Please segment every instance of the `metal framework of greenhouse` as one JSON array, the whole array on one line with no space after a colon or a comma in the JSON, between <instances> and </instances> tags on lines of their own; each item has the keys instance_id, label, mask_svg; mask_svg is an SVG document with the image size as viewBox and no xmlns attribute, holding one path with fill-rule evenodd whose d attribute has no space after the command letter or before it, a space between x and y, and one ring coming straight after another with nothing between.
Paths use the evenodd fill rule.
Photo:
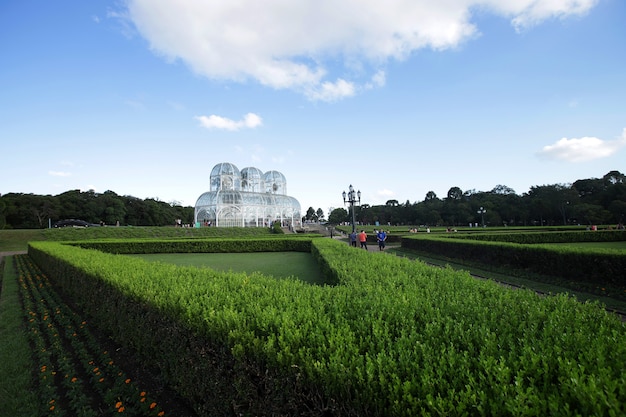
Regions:
<instances>
[{"instance_id":1,"label":"metal framework of greenhouse","mask_svg":"<svg viewBox=\"0 0 626 417\"><path fill-rule=\"evenodd\" d=\"M197 226L208 225L219 227L268 227L278 220L283 227L300 228L301 224L300 203L294 198L286 195L287 187L286 180L283 174L277 171L269 171L264 173L255 167L249 167L239 170L233 163L219 163L212 169L210 177L210 191L203 193L198 199L195 206L195 221Z\"/></svg>"}]
</instances>

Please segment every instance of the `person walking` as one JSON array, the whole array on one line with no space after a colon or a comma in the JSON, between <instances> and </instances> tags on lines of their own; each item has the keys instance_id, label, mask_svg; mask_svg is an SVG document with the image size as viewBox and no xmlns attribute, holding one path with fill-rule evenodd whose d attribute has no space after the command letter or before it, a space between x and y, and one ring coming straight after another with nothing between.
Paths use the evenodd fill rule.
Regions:
<instances>
[{"instance_id":1,"label":"person walking","mask_svg":"<svg viewBox=\"0 0 626 417\"><path fill-rule=\"evenodd\" d=\"M385 247L385 242L387 238L387 234L381 229L377 234L377 240L380 252L381 251L383 251Z\"/></svg>"},{"instance_id":2,"label":"person walking","mask_svg":"<svg viewBox=\"0 0 626 417\"><path fill-rule=\"evenodd\" d=\"M349 238L351 246L356 247L357 245L356 246L357 235L356 231L352 231L350 235L349 234Z\"/></svg>"},{"instance_id":3,"label":"person walking","mask_svg":"<svg viewBox=\"0 0 626 417\"><path fill-rule=\"evenodd\" d=\"M359 234L358 237L360 243L360 247L363 249L367 250L367 235L363 229Z\"/></svg>"}]
</instances>

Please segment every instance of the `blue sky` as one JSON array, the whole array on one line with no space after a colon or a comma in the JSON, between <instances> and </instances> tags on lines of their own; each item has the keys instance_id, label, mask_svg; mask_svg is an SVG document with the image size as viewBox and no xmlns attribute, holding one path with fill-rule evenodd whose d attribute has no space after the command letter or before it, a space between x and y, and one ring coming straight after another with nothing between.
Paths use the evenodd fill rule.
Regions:
<instances>
[{"instance_id":1,"label":"blue sky","mask_svg":"<svg viewBox=\"0 0 626 417\"><path fill-rule=\"evenodd\" d=\"M283 172L287 180L287 193L300 201L303 210L343 207L341 194L351 184L362 192L362 202L376 206L390 200L421 202L429 190L444 198L451 187L487 192L501 183L522 194L537 185L570 183L578 179L598 178L612 170L626 171L626 3L622 0L423 0L301 0L297 1L173 0L82 1L10 0L0 4L0 194L12 192L56 195L72 189L106 191L193 206L197 198L208 189L212 166L222 162Z\"/></svg>"}]
</instances>

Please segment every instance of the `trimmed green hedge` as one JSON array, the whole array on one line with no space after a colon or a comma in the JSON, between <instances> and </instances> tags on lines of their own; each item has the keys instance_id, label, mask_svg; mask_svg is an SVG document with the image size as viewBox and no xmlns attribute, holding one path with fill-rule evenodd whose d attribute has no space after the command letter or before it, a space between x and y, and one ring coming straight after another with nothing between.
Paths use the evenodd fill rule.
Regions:
<instances>
[{"instance_id":1,"label":"trimmed green hedge","mask_svg":"<svg viewBox=\"0 0 626 417\"><path fill-rule=\"evenodd\" d=\"M529 291L511 291L491 282L475 280L465 273L435 268L382 253L369 253L330 239L312 239L310 249L335 286L311 286L296 280L278 280L257 274L220 273L212 270L145 262L138 259L49 242L32 242L28 254L92 322L122 345L136 350L141 357L160 369L165 379L202 415L417 416L624 415L626 411L626 330L620 321L595 304L581 304L564 296L540 297Z\"/></svg>"},{"instance_id":2,"label":"trimmed green hedge","mask_svg":"<svg viewBox=\"0 0 626 417\"><path fill-rule=\"evenodd\" d=\"M620 299L626 299L626 255L621 251L597 249L580 249L566 246L542 245L541 243L575 242L582 238L601 238L612 239L626 236L624 232L554 232L546 234L531 233L527 234L517 234L445 235L433 236L423 235L404 238L401 243L403 248L427 252L454 258L519 269L559 278L565 281L593 287L611 288L611 296ZM520 243L510 243L515 241Z\"/></svg>"},{"instance_id":3,"label":"trimmed green hedge","mask_svg":"<svg viewBox=\"0 0 626 417\"><path fill-rule=\"evenodd\" d=\"M45 229L42 231L46 239L53 241L62 241L96 239L117 239L121 238L132 239L161 239L184 238L188 239L193 238L246 238L267 236L272 234L271 229L264 227L259 228L225 227L202 227L198 228L168 227L143 227L129 226L115 227L106 226L102 227L95 227L79 228L69 227Z\"/></svg>"},{"instance_id":4,"label":"trimmed green hedge","mask_svg":"<svg viewBox=\"0 0 626 417\"><path fill-rule=\"evenodd\" d=\"M558 231L554 232L509 233L486 233L466 234L452 235L451 237L459 239L467 239L483 241L487 241L506 242L522 244L561 243L588 242L609 242L626 241L626 232L620 231Z\"/></svg>"},{"instance_id":5,"label":"trimmed green hedge","mask_svg":"<svg viewBox=\"0 0 626 417\"><path fill-rule=\"evenodd\" d=\"M157 239L143 240L122 240L124 239L101 241L89 241L67 242L67 243L87 249L94 249L105 252L117 254L175 253L227 253L250 252L269 252L286 251L311 252L311 237L306 238L295 235L287 238L283 236L278 237L252 238L242 240L241 238L205 239L184 240L180 239L171 239L161 240Z\"/></svg>"}]
</instances>

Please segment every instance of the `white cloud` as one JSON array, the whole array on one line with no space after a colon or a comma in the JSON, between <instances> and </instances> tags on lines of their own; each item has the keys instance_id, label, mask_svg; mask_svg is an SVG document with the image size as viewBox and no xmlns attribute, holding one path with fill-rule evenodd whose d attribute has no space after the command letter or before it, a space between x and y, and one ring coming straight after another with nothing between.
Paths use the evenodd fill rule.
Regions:
<instances>
[{"instance_id":1,"label":"white cloud","mask_svg":"<svg viewBox=\"0 0 626 417\"><path fill-rule=\"evenodd\" d=\"M215 115L205 116L196 116L195 119L199 120L202 126L208 129L219 129L233 131L237 131L243 128L255 128L262 125L262 118L254 113L247 113L242 119L237 121L219 116Z\"/></svg>"},{"instance_id":2,"label":"white cloud","mask_svg":"<svg viewBox=\"0 0 626 417\"><path fill-rule=\"evenodd\" d=\"M272 88L296 90L312 100L332 101L351 96L359 89L385 85L380 70L389 59L402 60L418 49L427 48L442 50L456 47L463 42L478 35L479 30L471 21L473 11L486 11L508 18L517 30L530 27L550 18L584 14L596 4L598 0L450 0L436 2L429 0L303 0L288 2L281 0L249 1L235 0L185 0L126 0L127 10L108 14L131 24L149 43L151 49L170 61L181 60L198 73L212 79L239 81L253 79ZM334 75L332 65L335 61L349 68L361 65L375 75L366 74L365 81Z\"/></svg>"},{"instance_id":3,"label":"white cloud","mask_svg":"<svg viewBox=\"0 0 626 417\"><path fill-rule=\"evenodd\" d=\"M340 79L334 83L330 82L324 82L320 85L317 85L306 93L307 97L314 101L320 100L328 102L340 100L340 99L352 96L355 94L355 87L353 83Z\"/></svg>"},{"instance_id":4,"label":"white cloud","mask_svg":"<svg viewBox=\"0 0 626 417\"><path fill-rule=\"evenodd\" d=\"M605 141L595 137L571 138L573 139L563 138L552 145L544 146L539 155L547 158L564 160L570 162L583 162L608 157L619 151L619 149L626 146L626 128L624 128L621 138L611 141Z\"/></svg>"},{"instance_id":5,"label":"white cloud","mask_svg":"<svg viewBox=\"0 0 626 417\"><path fill-rule=\"evenodd\" d=\"M379 71L375 73L372 77L371 82L372 85L376 87L381 87L385 85L386 83L386 75L384 71L380 70Z\"/></svg>"},{"instance_id":6,"label":"white cloud","mask_svg":"<svg viewBox=\"0 0 626 417\"><path fill-rule=\"evenodd\" d=\"M597 4L599 0L514 0L504 1L492 0L497 9L500 9L512 16L511 23L518 32L522 30L538 24L548 18L566 18L572 15L584 15L593 7Z\"/></svg>"},{"instance_id":7,"label":"white cloud","mask_svg":"<svg viewBox=\"0 0 626 417\"><path fill-rule=\"evenodd\" d=\"M51 176L60 177L67 177L71 176L71 173L67 172L59 171L50 171L47 173Z\"/></svg>"}]
</instances>

